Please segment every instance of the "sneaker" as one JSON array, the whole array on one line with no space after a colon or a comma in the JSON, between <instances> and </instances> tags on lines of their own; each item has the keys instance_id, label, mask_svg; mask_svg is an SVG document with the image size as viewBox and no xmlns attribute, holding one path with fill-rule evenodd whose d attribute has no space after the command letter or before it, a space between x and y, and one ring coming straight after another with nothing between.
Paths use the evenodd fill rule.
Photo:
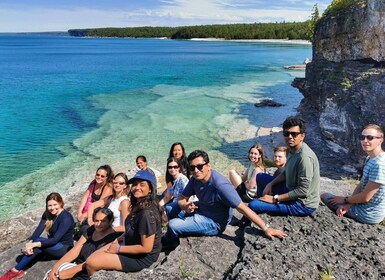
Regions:
<instances>
[{"instance_id":1,"label":"sneaker","mask_svg":"<svg viewBox=\"0 0 385 280\"><path fill-rule=\"evenodd\" d=\"M13 268L10 268L4 275L0 277L0 280L8 280L19 279L23 277L26 273L25 271L21 270L20 270L16 272Z\"/></svg>"}]
</instances>

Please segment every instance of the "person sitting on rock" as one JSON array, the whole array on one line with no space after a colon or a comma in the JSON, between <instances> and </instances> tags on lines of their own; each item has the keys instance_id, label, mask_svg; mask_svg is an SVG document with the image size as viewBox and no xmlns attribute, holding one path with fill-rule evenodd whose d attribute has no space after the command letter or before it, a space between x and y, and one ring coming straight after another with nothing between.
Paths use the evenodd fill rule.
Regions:
<instances>
[{"instance_id":1,"label":"person sitting on rock","mask_svg":"<svg viewBox=\"0 0 385 280\"><path fill-rule=\"evenodd\" d=\"M68 252L55 264L51 270L47 272L44 280L71 279L89 279L88 274L85 268L85 261L93 252L107 244L112 242L122 234L118 232L115 232L112 226L114 219L114 214L109 208L96 208L93 214L93 225L87 229L87 230L76 243L74 247Z\"/></svg>"},{"instance_id":2,"label":"person sitting on rock","mask_svg":"<svg viewBox=\"0 0 385 280\"><path fill-rule=\"evenodd\" d=\"M308 145L304 141L306 130L306 123L301 117L288 117L283 124L283 135L289 149L285 171L266 185L261 197L249 203L249 207L258 214L261 213L266 213L270 215L279 215L306 216L311 214L318 208L319 202L320 175L318 158ZM275 187L280 188L285 181L286 193L283 189L276 190ZM243 221L245 226L249 223L243 218Z\"/></svg>"},{"instance_id":3,"label":"person sitting on rock","mask_svg":"<svg viewBox=\"0 0 385 280\"><path fill-rule=\"evenodd\" d=\"M169 158L173 157L179 160L181 165L181 173L185 175L188 178L190 178L190 172L188 168L188 163L184 146L183 145L181 142L177 142L173 143L170 149L168 157ZM166 180L167 187L171 187L172 183Z\"/></svg>"},{"instance_id":4,"label":"person sitting on rock","mask_svg":"<svg viewBox=\"0 0 385 280\"><path fill-rule=\"evenodd\" d=\"M144 170L150 173L155 179L157 178L152 168L148 167L148 163L146 157L143 155L138 155L136 159L136 163L137 167L141 170Z\"/></svg>"},{"instance_id":5,"label":"person sitting on rock","mask_svg":"<svg viewBox=\"0 0 385 280\"><path fill-rule=\"evenodd\" d=\"M189 167L192 175L187 185L178 199L179 207L186 212L184 217L179 216L169 221L168 225L168 229L163 239L164 245L169 248L177 246L179 237L188 236L213 236L222 233L231 219L232 213L231 208L235 208L259 226L264 232L266 236L272 239L275 236L282 238L286 237L285 233L279 230L273 229L243 203L236 191L227 178L211 168L208 154L201 150L196 150L188 156ZM199 201L190 201L190 196L196 195Z\"/></svg>"},{"instance_id":6,"label":"person sitting on rock","mask_svg":"<svg viewBox=\"0 0 385 280\"><path fill-rule=\"evenodd\" d=\"M350 196L343 197L334 195L330 193L322 193L321 200L340 217L346 216L362 223L369 224L376 224L382 221L385 217L385 154L381 146L384 139L384 131L378 125L370 124L365 127L360 136L361 145L363 150L367 155L363 170L363 175L359 184Z\"/></svg>"},{"instance_id":7,"label":"person sitting on rock","mask_svg":"<svg viewBox=\"0 0 385 280\"><path fill-rule=\"evenodd\" d=\"M230 170L229 175L229 179L232 184L236 189L243 202L248 203L257 197L257 185L256 178L258 174L265 172L264 157L263 149L261 145L257 143L250 148L248 154L248 158L250 162L248 167L241 176L234 170Z\"/></svg>"},{"instance_id":8,"label":"person sitting on rock","mask_svg":"<svg viewBox=\"0 0 385 280\"><path fill-rule=\"evenodd\" d=\"M130 212L125 221L125 233L122 239L125 243L119 244L119 240L116 240L93 253L86 261L86 269L91 277L97 270L114 270L128 272L134 272L139 271L150 266L158 259L161 249L162 219L163 211L159 205L156 196L155 178L148 172L140 169L128 182L132 184L130 196L131 206Z\"/></svg>"},{"instance_id":9,"label":"person sitting on rock","mask_svg":"<svg viewBox=\"0 0 385 280\"><path fill-rule=\"evenodd\" d=\"M0 277L1 280L9 280L22 278L27 273L23 270L36 262L44 258L55 259L60 259L73 245L73 240L72 238L74 226L74 220L72 216L68 211L64 209L64 202L60 194L54 192L48 195L46 199L46 209L42 216L38 226L32 235L31 240L27 242L22 250L24 255L15 267L10 269L4 275ZM40 237L44 230L47 234L47 237Z\"/></svg>"},{"instance_id":10,"label":"person sitting on rock","mask_svg":"<svg viewBox=\"0 0 385 280\"><path fill-rule=\"evenodd\" d=\"M287 159L286 152L287 154L287 148L283 146L279 146L274 148L274 163L277 168L272 176L269 174L265 173L261 173L257 174L256 178L257 188L256 197L258 198L262 196L263 191L268 183L270 182L284 172ZM275 186L274 191L275 194L281 194L287 192L285 185L285 182L281 182L280 186Z\"/></svg>"},{"instance_id":11,"label":"person sitting on rock","mask_svg":"<svg viewBox=\"0 0 385 280\"><path fill-rule=\"evenodd\" d=\"M187 184L189 180L185 175L181 173L181 168L180 161L173 157L172 157L167 160L167 164L166 177L172 182L172 186L166 189L166 193L159 203L160 206L164 206L167 216L169 220L176 217L180 212L181 210L178 204L177 200L179 196Z\"/></svg>"}]
</instances>

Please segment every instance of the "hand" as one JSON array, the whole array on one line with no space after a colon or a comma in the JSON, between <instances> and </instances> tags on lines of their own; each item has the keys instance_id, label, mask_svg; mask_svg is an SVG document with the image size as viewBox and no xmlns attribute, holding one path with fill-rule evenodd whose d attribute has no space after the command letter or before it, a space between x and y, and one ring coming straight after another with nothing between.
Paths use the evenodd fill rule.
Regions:
<instances>
[{"instance_id":1,"label":"hand","mask_svg":"<svg viewBox=\"0 0 385 280\"><path fill-rule=\"evenodd\" d=\"M342 204L344 205L340 205L336 211L336 213L338 217L342 217L349 211L352 206L351 204Z\"/></svg>"},{"instance_id":2,"label":"hand","mask_svg":"<svg viewBox=\"0 0 385 280\"><path fill-rule=\"evenodd\" d=\"M83 221L85 217L85 215L80 213L80 214L77 215L78 224L79 222L81 224Z\"/></svg>"},{"instance_id":3,"label":"hand","mask_svg":"<svg viewBox=\"0 0 385 280\"><path fill-rule=\"evenodd\" d=\"M265 231L264 232L266 236L270 239L274 239L274 235L275 236L279 238L282 239L288 236L287 235L287 234L280 230L275 229L270 227L271 228L269 228Z\"/></svg>"},{"instance_id":4,"label":"hand","mask_svg":"<svg viewBox=\"0 0 385 280\"><path fill-rule=\"evenodd\" d=\"M116 239L111 243L110 244L110 245L105 252L107 253L116 254L117 254L120 246L117 239Z\"/></svg>"},{"instance_id":5,"label":"hand","mask_svg":"<svg viewBox=\"0 0 385 280\"><path fill-rule=\"evenodd\" d=\"M339 196L335 196L335 197L330 198L328 202L329 205L333 206L342 204L346 204L345 203L344 197Z\"/></svg>"},{"instance_id":6,"label":"hand","mask_svg":"<svg viewBox=\"0 0 385 280\"><path fill-rule=\"evenodd\" d=\"M260 196L259 200L272 204L274 204L274 197L270 195L265 195L261 197Z\"/></svg>"},{"instance_id":7,"label":"hand","mask_svg":"<svg viewBox=\"0 0 385 280\"><path fill-rule=\"evenodd\" d=\"M198 208L194 203L193 201L190 201L186 203L185 207L185 211L188 213L193 213L195 210L196 209Z\"/></svg>"},{"instance_id":8,"label":"hand","mask_svg":"<svg viewBox=\"0 0 385 280\"><path fill-rule=\"evenodd\" d=\"M25 245L23 252L30 252L32 250L33 252L33 248L35 247L35 245L32 241L28 241Z\"/></svg>"},{"instance_id":9,"label":"hand","mask_svg":"<svg viewBox=\"0 0 385 280\"><path fill-rule=\"evenodd\" d=\"M48 276L47 280L57 280L58 279L55 275L54 270L52 269Z\"/></svg>"},{"instance_id":10,"label":"hand","mask_svg":"<svg viewBox=\"0 0 385 280\"><path fill-rule=\"evenodd\" d=\"M265 186L265 189L263 191L262 196L269 195L273 194L272 193L272 185L273 184L269 183Z\"/></svg>"}]
</instances>

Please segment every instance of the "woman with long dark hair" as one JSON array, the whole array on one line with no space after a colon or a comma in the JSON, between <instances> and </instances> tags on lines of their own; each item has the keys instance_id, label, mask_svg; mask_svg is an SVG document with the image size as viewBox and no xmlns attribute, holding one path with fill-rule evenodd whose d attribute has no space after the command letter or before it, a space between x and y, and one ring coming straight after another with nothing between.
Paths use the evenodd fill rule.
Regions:
<instances>
[{"instance_id":1,"label":"woman with long dark hair","mask_svg":"<svg viewBox=\"0 0 385 280\"><path fill-rule=\"evenodd\" d=\"M190 176L190 171L189 171L187 158L184 146L181 142L177 142L173 143L170 149L168 158L172 158L173 157L179 160L180 162L181 169L181 173L185 175L188 179ZM168 187L172 186L172 176L167 176L166 174L166 182Z\"/></svg>"},{"instance_id":2,"label":"woman with long dark hair","mask_svg":"<svg viewBox=\"0 0 385 280\"><path fill-rule=\"evenodd\" d=\"M149 173L143 170L139 170L129 181L132 185L130 194L131 210L125 222L125 228L124 243L120 244L117 240L93 253L86 261L86 267L90 276L99 270L115 270L127 272L133 272L141 270L148 267L157 260L161 250L161 235L162 211L156 198L155 178Z\"/></svg>"},{"instance_id":3,"label":"woman with long dark hair","mask_svg":"<svg viewBox=\"0 0 385 280\"><path fill-rule=\"evenodd\" d=\"M64 209L64 202L60 194L56 193L50 193L46 199L46 209L42 216L38 226L33 233L30 240L25 245L22 251L24 255L20 261L15 267L8 270L6 274L0 277L1 280L18 279L22 278L26 273L24 269L33 262L37 262L44 257L51 259L60 259L73 245L73 241L72 237L74 225L74 220L72 216L68 211ZM46 232L48 238L39 236L44 232Z\"/></svg>"}]
</instances>

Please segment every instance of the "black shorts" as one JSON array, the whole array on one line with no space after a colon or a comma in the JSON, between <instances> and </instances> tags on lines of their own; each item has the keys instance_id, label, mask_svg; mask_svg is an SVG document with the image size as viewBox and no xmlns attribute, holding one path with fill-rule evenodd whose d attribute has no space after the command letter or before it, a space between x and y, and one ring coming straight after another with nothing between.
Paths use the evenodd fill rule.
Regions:
<instances>
[{"instance_id":1,"label":"black shorts","mask_svg":"<svg viewBox=\"0 0 385 280\"><path fill-rule=\"evenodd\" d=\"M247 189L244 182L241 183L241 184L237 186L236 190L238 194L243 202L248 203L252 201L253 199L250 198L247 193Z\"/></svg>"}]
</instances>

